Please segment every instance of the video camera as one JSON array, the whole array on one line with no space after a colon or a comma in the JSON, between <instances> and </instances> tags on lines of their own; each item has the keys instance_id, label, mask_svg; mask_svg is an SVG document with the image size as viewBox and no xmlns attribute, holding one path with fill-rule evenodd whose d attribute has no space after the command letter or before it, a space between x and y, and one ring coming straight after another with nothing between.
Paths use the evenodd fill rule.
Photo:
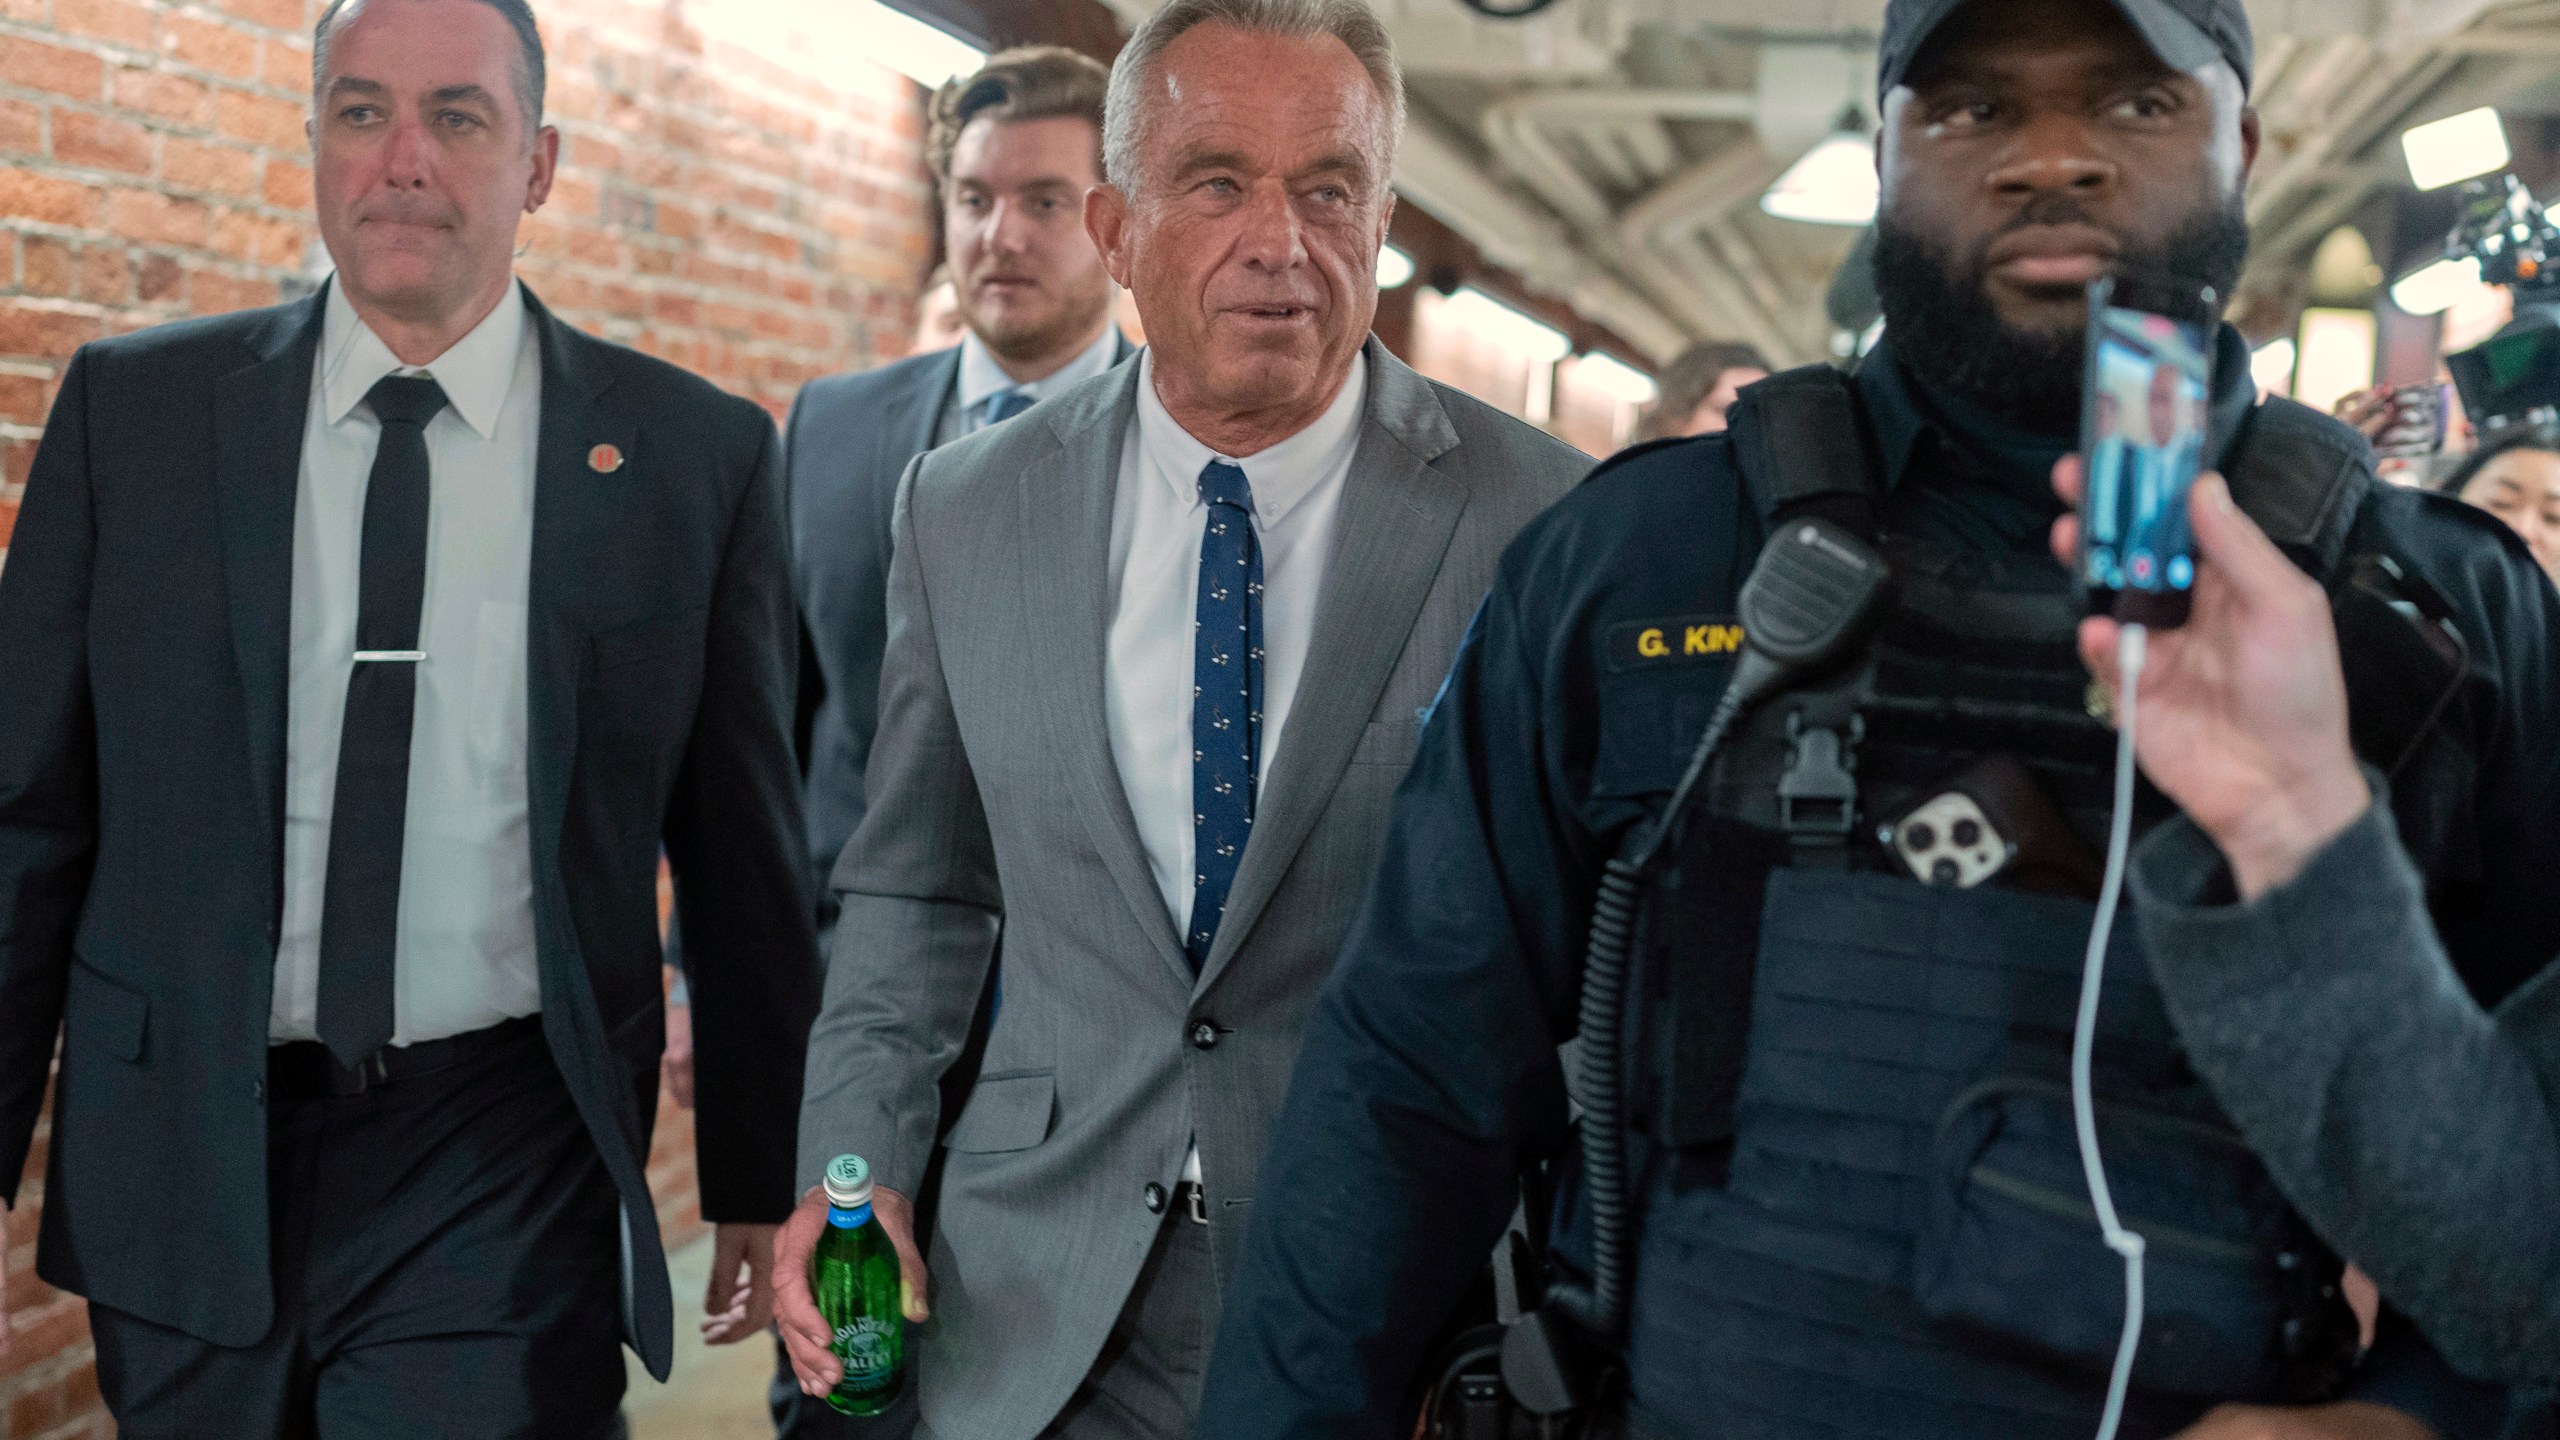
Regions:
<instances>
[{"instance_id":1,"label":"video camera","mask_svg":"<svg viewBox=\"0 0 2560 1440\"><path fill-rule=\"evenodd\" d=\"M2560 229L2514 174L2468 181L2460 195L2461 213L2445 244L2445 259L2477 261L2482 282L2511 289L2515 318L2485 343L2447 357L2447 364L2466 410L2483 436L2509 426L2560 420Z\"/></svg>"}]
</instances>

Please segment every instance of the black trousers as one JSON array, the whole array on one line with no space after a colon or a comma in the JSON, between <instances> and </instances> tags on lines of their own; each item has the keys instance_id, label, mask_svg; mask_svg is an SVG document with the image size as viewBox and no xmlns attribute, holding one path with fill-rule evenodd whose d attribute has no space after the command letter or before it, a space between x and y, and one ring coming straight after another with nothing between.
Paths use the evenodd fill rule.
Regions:
<instances>
[{"instance_id":1,"label":"black trousers","mask_svg":"<svg viewBox=\"0 0 2560 1440\"><path fill-rule=\"evenodd\" d=\"M441 1440L598 1440L615 1433L622 1390L619 1202L537 1027L521 1031L449 1068L397 1080L357 1096L300 1098L270 1092L269 1166L276 1318L266 1338L246 1348L221 1347L103 1306L91 1307L100 1386L126 1440L362 1440L433 1435ZM184 1224L184 1204L172 1203L170 1222Z\"/></svg>"}]
</instances>

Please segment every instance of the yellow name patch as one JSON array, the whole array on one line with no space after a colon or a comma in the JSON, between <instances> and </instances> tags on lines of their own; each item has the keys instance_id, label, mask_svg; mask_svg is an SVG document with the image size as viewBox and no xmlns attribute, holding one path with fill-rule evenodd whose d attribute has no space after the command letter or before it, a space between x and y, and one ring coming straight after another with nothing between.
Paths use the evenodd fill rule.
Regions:
<instances>
[{"instance_id":1,"label":"yellow name patch","mask_svg":"<svg viewBox=\"0 0 2560 1440\"><path fill-rule=\"evenodd\" d=\"M1611 627L1607 637L1607 658L1610 669L1617 670L1735 658L1745 643L1744 629L1733 616L1688 616L1656 621L1627 622Z\"/></svg>"}]
</instances>

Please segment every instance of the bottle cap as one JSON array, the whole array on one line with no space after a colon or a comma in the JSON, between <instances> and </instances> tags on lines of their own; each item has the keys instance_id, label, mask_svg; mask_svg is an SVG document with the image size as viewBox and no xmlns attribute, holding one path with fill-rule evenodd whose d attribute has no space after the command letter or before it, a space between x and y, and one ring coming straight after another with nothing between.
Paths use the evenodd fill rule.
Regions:
<instances>
[{"instance_id":1,"label":"bottle cap","mask_svg":"<svg viewBox=\"0 0 2560 1440\"><path fill-rule=\"evenodd\" d=\"M847 1154L838 1156L828 1166L823 1177L823 1186L830 1205L842 1209L852 1209L871 1204L873 1185L868 1164L858 1155Z\"/></svg>"}]
</instances>

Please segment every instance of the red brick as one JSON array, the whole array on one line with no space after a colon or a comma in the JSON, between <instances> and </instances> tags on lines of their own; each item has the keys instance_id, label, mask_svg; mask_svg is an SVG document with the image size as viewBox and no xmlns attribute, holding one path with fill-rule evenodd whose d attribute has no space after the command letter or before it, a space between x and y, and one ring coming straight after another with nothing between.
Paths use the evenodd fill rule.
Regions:
<instances>
[{"instance_id":1,"label":"red brick","mask_svg":"<svg viewBox=\"0 0 2560 1440\"><path fill-rule=\"evenodd\" d=\"M208 269L192 272L189 278L189 309L195 314L212 314L275 304L278 298L278 289L274 281L240 277Z\"/></svg>"},{"instance_id":2,"label":"red brick","mask_svg":"<svg viewBox=\"0 0 2560 1440\"><path fill-rule=\"evenodd\" d=\"M166 185L177 190L210 192L247 198L260 196L263 163L254 152L234 147L207 144L171 135L162 141L161 178Z\"/></svg>"},{"instance_id":3,"label":"red brick","mask_svg":"<svg viewBox=\"0 0 2560 1440\"><path fill-rule=\"evenodd\" d=\"M219 0L220 8L226 12L258 25L281 30L301 30L305 24L303 0Z\"/></svg>"},{"instance_id":4,"label":"red brick","mask_svg":"<svg viewBox=\"0 0 2560 1440\"><path fill-rule=\"evenodd\" d=\"M136 111L197 130L211 126L213 114L211 90L201 81L164 70L119 66L112 78L112 101L117 107Z\"/></svg>"},{"instance_id":5,"label":"red brick","mask_svg":"<svg viewBox=\"0 0 2560 1440\"><path fill-rule=\"evenodd\" d=\"M107 227L117 235L140 242L185 245L203 245L208 230L209 212L201 201L166 196L155 191L119 188L108 195Z\"/></svg>"},{"instance_id":6,"label":"red brick","mask_svg":"<svg viewBox=\"0 0 2560 1440\"><path fill-rule=\"evenodd\" d=\"M222 135L279 150L299 150L305 146L305 106L299 101L288 101L226 89L216 96L216 128Z\"/></svg>"},{"instance_id":7,"label":"red brick","mask_svg":"<svg viewBox=\"0 0 2560 1440\"><path fill-rule=\"evenodd\" d=\"M312 210L314 198L311 170L307 165L280 159L271 159L266 162L263 183L263 197L266 203L277 208L305 212Z\"/></svg>"},{"instance_id":8,"label":"red brick","mask_svg":"<svg viewBox=\"0 0 2560 1440\"><path fill-rule=\"evenodd\" d=\"M182 294L184 283L184 270L174 258L163 255L145 256L138 267L137 292L142 303L153 304L177 300Z\"/></svg>"},{"instance_id":9,"label":"red brick","mask_svg":"<svg viewBox=\"0 0 2560 1440\"><path fill-rule=\"evenodd\" d=\"M32 440L0 440L0 488L14 495L22 493L38 445ZM22 1206L12 1217L13 1232L17 1225L33 1226L36 1220ZM23 1267L13 1262L12 1274L31 1274L31 1266ZM13 1315L17 1303L13 1300Z\"/></svg>"},{"instance_id":10,"label":"red brick","mask_svg":"<svg viewBox=\"0 0 2560 1440\"><path fill-rule=\"evenodd\" d=\"M61 359L102 333L101 322L93 315L66 311L29 301L0 299L0 354ZM13 1214L11 1230L14 1238L18 1218Z\"/></svg>"},{"instance_id":11,"label":"red brick","mask_svg":"<svg viewBox=\"0 0 2560 1440\"><path fill-rule=\"evenodd\" d=\"M97 224L99 192L95 187L38 172L30 167L0 167L0 218L15 218L53 225L86 228Z\"/></svg>"},{"instance_id":12,"label":"red brick","mask_svg":"<svg viewBox=\"0 0 2560 1440\"><path fill-rule=\"evenodd\" d=\"M76 267L72 248L66 241L31 235L22 238L19 246L22 287L26 294L59 298L72 298L76 284Z\"/></svg>"},{"instance_id":13,"label":"red brick","mask_svg":"<svg viewBox=\"0 0 2560 1440\"><path fill-rule=\"evenodd\" d=\"M163 15L160 45L163 53L181 65L242 81L256 80L258 73L258 38L226 23L180 14Z\"/></svg>"},{"instance_id":14,"label":"red brick","mask_svg":"<svg viewBox=\"0 0 2560 1440\"><path fill-rule=\"evenodd\" d=\"M57 107L52 115L54 159L67 166L118 171L139 175L150 173L152 166L152 137L140 124L88 112Z\"/></svg>"},{"instance_id":15,"label":"red brick","mask_svg":"<svg viewBox=\"0 0 2560 1440\"><path fill-rule=\"evenodd\" d=\"M0 423L34 426L43 423L50 405L47 381L37 376L0 372Z\"/></svg>"},{"instance_id":16,"label":"red brick","mask_svg":"<svg viewBox=\"0 0 2560 1440\"><path fill-rule=\"evenodd\" d=\"M41 25L47 22L49 0L0 0L0 18L35 25Z\"/></svg>"},{"instance_id":17,"label":"red brick","mask_svg":"<svg viewBox=\"0 0 2560 1440\"><path fill-rule=\"evenodd\" d=\"M0 99L0 152L35 154L43 149L43 133L44 107L20 101Z\"/></svg>"},{"instance_id":18,"label":"red brick","mask_svg":"<svg viewBox=\"0 0 2560 1440\"><path fill-rule=\"evenodd\" d=\"M124 49L148 50L154 41L154 12L149 6L129 0L54 0L53 27L64 34L102 41Z\"/></svg>"},{"instance_id":19,"label":"red brick","mask_svg":"<svg viewBox=\"0 0 2560 1440\"><path fill-rule=\"evenodd\" d=\"M249 263L278 268L292 267L302 255L302 228L291 222L236 209L226 209L216 212L205 243L213 250Z\"/></svg>"},{"instance_id":20,"label":"red brick","mask_svg":"<svg viewBox=\"0 0 2560 1440\"><path fill-rule=\"evenodd\" d=\"M307 37L263 40L260 47L260 79L268 87L306 94L312 85L312 51Z\"/></svg>"},{"instance_id":21,"label":"red brick","mask_svg":"<svg viewBox=\"0 0 2560 1440\"><path fill-rule=\"evenodd\" d=\"M0 561L4 561L10 537L13 531L18 505L14 500L0 500Z\"/></svg>"},{"instance_id":22,"label":"red brick","mask_svg":"<svg viewBox=\"0 0 2560 1440\"><path fill-rule=\"evenodd\" d=\"M90 245L78 252L76 262L78 298L93 303L119 305L130 303L134 288L134 267L130 253L119 245Z\"/></svg>"},{"instance_id":23,"label":"red brick","mask_svg":"<svg viewBox=\"0 0 2560 1440\"><path fill-rule=\"evenodd\" d=\"M14 35L0 49L0 83L41 90L85 100L101 99L104 83L104 65L97 55Z\"/></svg>"}]
</instances>

